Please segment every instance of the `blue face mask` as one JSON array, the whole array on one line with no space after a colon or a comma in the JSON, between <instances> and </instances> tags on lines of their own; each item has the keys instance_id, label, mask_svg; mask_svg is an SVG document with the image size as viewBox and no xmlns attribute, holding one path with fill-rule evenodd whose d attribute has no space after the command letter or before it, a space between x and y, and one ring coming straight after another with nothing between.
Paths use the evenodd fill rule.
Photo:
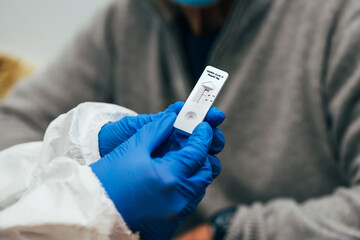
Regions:
<instances>
[{"instance_id":1,"label":"blue face mask","mask_svg":"<svg viewBox=\"0 0 360 240\"><path fill-rule=\"evenodd\" d=\"M208 6L220 1L221 0L171 0L174 2L185 5L195 7L201 7Z\"/></svg>"}]
</instances>

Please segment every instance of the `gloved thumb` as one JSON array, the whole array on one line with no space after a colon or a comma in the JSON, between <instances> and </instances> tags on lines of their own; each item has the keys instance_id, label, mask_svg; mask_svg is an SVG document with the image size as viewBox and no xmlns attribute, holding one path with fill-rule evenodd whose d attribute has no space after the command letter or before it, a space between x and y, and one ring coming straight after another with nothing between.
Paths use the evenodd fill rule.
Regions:
<instances>
[{"instance_id":1,"label":"gloved thumb","mask_svg":"<svg viewBox=\"0 0 360 240\"><path fill-rule=\"evenodd\" d=\"M138 134L136 134L136 140L137 142L141 142L147 149L150 153L158 146L162 143L170 136L173 131L173 125L175 121L177 116L176 113L171 113L165 115L158 119L152 122L147 124L138 131Z\"/></svg>"},{"instance_id":2,"label":"gloved thumb","mask_svg":"<svg viewBox=\"0 0 360 240\"><path fill-rule=\"evenodd\" d=\"M195 129L193 133L188 140L180 150L176 151L171 151L164 155L163 159L167 161L172 171L177 172L178 175L186 177L190 176L199 170L203 165L207 157L208 152L212 141L213 133L212 129L208 123L202 121Z\"/></svg>"}]
</instances>

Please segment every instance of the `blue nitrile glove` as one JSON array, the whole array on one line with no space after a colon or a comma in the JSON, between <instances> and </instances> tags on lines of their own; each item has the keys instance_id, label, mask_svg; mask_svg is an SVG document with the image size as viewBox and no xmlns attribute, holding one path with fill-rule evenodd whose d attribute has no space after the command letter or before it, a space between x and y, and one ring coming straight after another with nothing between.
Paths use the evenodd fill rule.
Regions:
<instances>
[{"instance_id":1,"label":"blue nitrile glove","mask_svg":"<svg viewBox=\"0 0 360 240\"><path fill-rule=\"evenodd\" d=\"M205 121L208 122L213 129L213 140L209 151L208 158L213 170L213 179L215 179L219 174L221 170L221 164L217 157L213 156L223 150L225 143L225 138L221 130L217 128L225 119L225 114L220 110L212 106L209 111L205 118ZM189 137L180 132L176 131L170 136L170 138L161 145L154 151L153 156L157 156L160 157L164 154L169 151L173 151L178 149L185 145ZM178 112L181 110L179 108Z\"/></svg>"},{"instance_id":2,"label":"blue nitrile glove","mask_svg":"<svg viewBox=\"0 0 360 240\"><path fill-rule=\"evenodd\" d=\"M103 157L136 133L136 131L148 123L166 114L174 112L178 114L185 103L182 102L177 102L171 105L163 112L156 114L143 114L136 116L125 117L117 122L111 122L103 126L98 136L99 138L99 151L101 156ZM224 121L225 117L224 113L213 106L209 111L205 119L214 130L214 135L212 144L209 153L209 159L212 166L214 174L213 175L214 179L220 172L221 168L220 162L214 155L222 151L225 143L225 139L223 134L217 127ZM172 137L172 141L168 141L158 148L155 152L155 156L160 156L169 151L169 149L176 149L179 147L181 140L189 138L179 135L178 133L174 133L175 136Z\"/></svg>"},{"instance_id":3,"label":"blue nitrile glove","mask_svg":"<svg viewBox=\"0 0 360 240\"><path fill-rule=\"evenodd\" d=\"M128 225L134 231L140 231L143 239L169 239L174 234L176 229L188 214L192 213L205 193L205 189L212 180L212 172L207 156L212 140L213 132L208 123L200 123L185 145L177 151L168 152L161 158L155 158L151 156L153 150L167 139L173 132L173 124L176 118L176 113L171 113L153 121L142 128L127 141L90 166L101 182L110 197Z\"/></svg>"},{"instance_id":4,"label":"blue nitrile glove","mask_svg":"<svg viewBox=\"0 0 360 240\"><path fill-rule=\"evenodd\" d=\"M100 156L102 157L109 153L136 133L138 129L142 128L146 124L150 123L156 119L160 118L164 115L174 112L177 114L179 113L184 104L183 102L177 102L171 105L163 112L156 114L140 114L136 116L129 116L125 117L118 121L114 122L110 122L104 125L98 135L99 147Z\"/></svg>"},{"instance_id":5,"label":"blue nitrile glove","mask_svg":"<svg viewBox=\"0 0 360 240\"><path fill-rule=\"evenodd\" d=\"M221 163L218 158L213 155L217 154L223 150L225 142L225 138L222 132L216 127L213 131L213 140L208 153L207 157L211 165L213 173L213 180L220 174L221 168ZM169 151L175 151L179 149L187 143L189 136L188 136L174 130L174 133L162 144L153 151L153 156L160 157L167 153Z\"/></svg>"}]
</instances>

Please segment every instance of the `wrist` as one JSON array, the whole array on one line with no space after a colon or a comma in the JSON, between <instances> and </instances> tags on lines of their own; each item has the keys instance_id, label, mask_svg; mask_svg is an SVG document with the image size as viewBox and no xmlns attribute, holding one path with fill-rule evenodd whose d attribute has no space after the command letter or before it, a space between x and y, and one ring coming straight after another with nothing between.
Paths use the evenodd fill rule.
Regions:
<instances>
[{"instance_id":1,"label":"wrist","mask_svg":"<svg viewBox=\"0 0 360 240\"><path fill-rule=\"evenodd\" d=\"M236 207L233 207L220 211L216 213L211 217L210 224L212 232L213 238L215 240L223 240L228 232L228 230L230 227L234 216L236 212Z\"/></svg>"}]
</instances>

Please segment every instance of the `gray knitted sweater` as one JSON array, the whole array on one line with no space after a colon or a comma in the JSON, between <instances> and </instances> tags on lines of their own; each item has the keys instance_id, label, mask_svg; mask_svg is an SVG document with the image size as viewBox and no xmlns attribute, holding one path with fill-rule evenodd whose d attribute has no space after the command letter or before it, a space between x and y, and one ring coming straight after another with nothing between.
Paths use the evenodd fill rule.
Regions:
<instances>
[{"instance_id":1,"label":"gray knitted sweater","mask_svg":"<svg viewBox=\"0 0 360 240\"><path fill-rule=\"evenodd\" d=\"M189 227L206 219L217 210L234 205L238 206L228 239L261 239L322 239L327 238L360 239L360 104L360 0L238 0L230 17L211 50L208 60L209 64L229 72L230 77L217 101L217 107L223 110L227 117L222 127L228 145L220 156L223 168L222 173L209 189L196 214L184 224ZM1 149L20 142L40 139L45 129L51 120L84 101L100 101L117 103L141 113L158 112L177 100L185 100L192 87L189 67L183 52L174 13L163 4L165 0L117 0L96 18L88 28L83 30L74 41L46 71L20 83L0 107L0 121Z\"/></svg>"}]
</instances>

